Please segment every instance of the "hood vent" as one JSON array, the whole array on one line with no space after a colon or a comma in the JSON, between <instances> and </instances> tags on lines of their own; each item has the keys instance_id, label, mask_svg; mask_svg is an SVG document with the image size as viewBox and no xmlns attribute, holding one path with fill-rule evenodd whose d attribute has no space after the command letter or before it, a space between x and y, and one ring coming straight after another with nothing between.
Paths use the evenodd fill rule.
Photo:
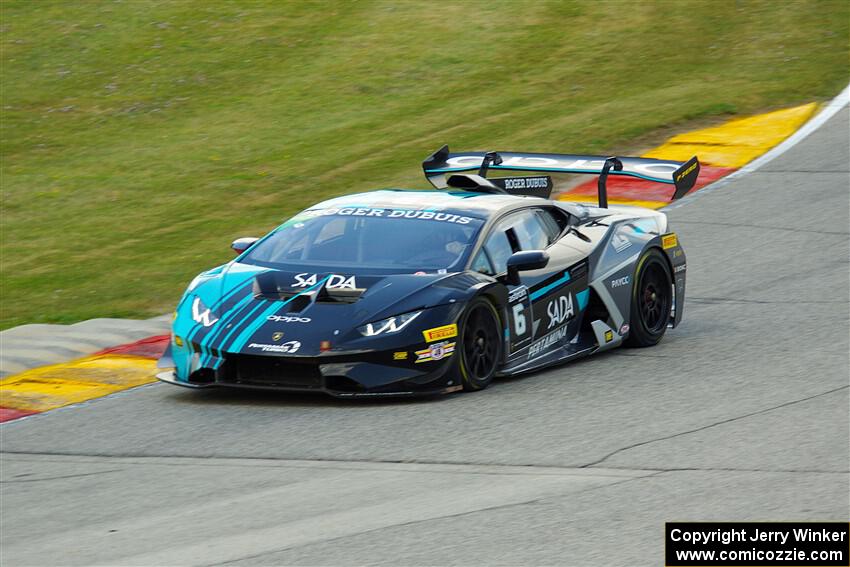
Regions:
<instances>
[{"instance_id":1,"label":"hood vent","mask_svg":"<svg viewBox=\"0 0 850 567\"><path fill-rule=\"evenodd\" d=\"M366 290L364 289L329 289L325 286L322 286L316 298L316 302L323 303L344 303L349 304L357 302Z\"/></svg>"},{"instance_id":2,"label":"hood vent","mask_svg":"<svg viewBox=\"0 0 850 567\"><path fill-rule=\"evenodd\" d=\"M253 296L257 299L262 299L278 301L287 301L288 312L300 312L314 302L321 303L351 304L359 300L366 290L362 288L328 288L325 284L319 288L291 289L291 278L279 272L266 272L257 275L254 279L252 289Z\"/></svg>"},{"instance_id":3,"label":"hood vent","mask_svg":"<svg viewBox=\"0 0 850 567\"><path fill-rule=\"evenodd\" d=\"M313 301L316 292L309 292L293 297L287 304L287 313L299 313L309 306Z\"/></svg>"},{"instance_id":4,"label":"hood vent","mask_svg":"<svg viewBox=\"0 0 850 567\"><path fill-rule=\"evenodd\" d=\"M253 296L258 299L279 300L287 300L297 295L299 292L287 289L279 285L275 277L268 277L269 274L265 273L257 275L253 281L252 290Z\"/></svg>"}]
</instances>

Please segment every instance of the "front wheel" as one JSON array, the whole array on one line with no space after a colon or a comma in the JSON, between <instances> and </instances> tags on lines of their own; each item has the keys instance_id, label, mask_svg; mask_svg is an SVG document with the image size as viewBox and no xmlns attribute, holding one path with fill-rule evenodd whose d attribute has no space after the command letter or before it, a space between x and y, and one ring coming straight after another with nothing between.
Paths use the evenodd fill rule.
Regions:
<instances>
[{"instance_id":1,"label":"front wheel","mask_svg":"<svg viewBox=\"0 0 850 567\"><path fill-rule=\"evenodd\" d=\"M629 335L625 344L634 347L646 347L656 345L665 334L669 320L672 303L672 280L669 265L660 251L654 247L643 253L638 261L633 281Z\"/></svg>"},{"instance_id":2,"label":"front wheel","mask_svg":"<svg viewBox=\"0 0 850 567\"><path fill-rule=\"evenodd\" d=\"M481 390L490 384L498 368L502 352L501 331L498 315L495 308L491 302L481 297L474 299L469 305L461 318L458 355L456 365L464 390L469 391Z\"/></svg>"}]
</instances>

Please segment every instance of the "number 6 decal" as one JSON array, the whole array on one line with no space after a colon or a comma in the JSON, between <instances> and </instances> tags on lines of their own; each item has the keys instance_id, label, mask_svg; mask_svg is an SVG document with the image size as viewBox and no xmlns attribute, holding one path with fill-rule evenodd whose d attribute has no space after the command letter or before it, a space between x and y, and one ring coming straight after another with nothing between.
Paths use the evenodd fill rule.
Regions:
<instances>
[{"instance_id":1,"label":"number 6 decal","mask_svg":"<svg viewBox=\"0 0 850 567\"><path fill-rule=\"evenodd\" d=\"M532 331L529 327L528 317L532 316L532 311L530 298L526 286L519 286L509 292L508 302L510 315L513 320L509 348L510 353L515 352L524 345L532 340Z\"/></svg>"},{"instance_id":2,"label":"number 6 decal","mask_svg":"<svg viewBox=\"0 0 850 567\"><path fill-rule=\"evenodd\" d=\"M525 334L527 330L526 323L526 318L523 312L525 310L525 306L523 303L519 303L513 306L513 313L514 325L515 333L517 337L521 336Z\"/></svg>"}]
</instances>

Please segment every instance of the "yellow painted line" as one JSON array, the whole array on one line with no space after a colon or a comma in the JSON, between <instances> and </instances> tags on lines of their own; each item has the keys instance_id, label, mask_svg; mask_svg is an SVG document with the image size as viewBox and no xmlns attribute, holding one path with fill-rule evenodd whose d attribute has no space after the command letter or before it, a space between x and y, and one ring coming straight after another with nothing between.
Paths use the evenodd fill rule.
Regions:
<instances>
[{"instance_id":1,"label":"yellow painted line","mask_svg":"<svg viewBox=\"0 0 850 567\"><path fill-rule=\"evenodd\" d=\"M730 121L718 126L689 132L672 137L664 144L644 154L644 157L684 161L697 154L701 163L714 166L739 168L768 151L791 135L813 116L819 106L816 102L803 105Z\"/></svg>"},{"instance_id":2,"label":"yellow painted line","mask_svg":"<svg viewBox=\"0 0 850 567\"><path fill-rule=\"evenodd\" d=\"M668 201L629 200L613 198L608 198L609 205L619 205L630 206L654 209L658 209L668 204ZM562 201L584 203L597 205L598 201L597 197L581 196L566 193L558 195L557 199Z\"/></svg>"},{"instance_id":3,"label":"yellow painted line","mask_svg":"<svg viewBox=\"0 0 850 567\"><path fill-rule=\"evenodd\" d=\"M72 381L65 379L50 379L28 378L5 384L0 388L0 406L7 408L40 412L106 395L121 389L112 385Z\"/></svg>"},{"instance_id":4,"label":"yellow painted line","mask_svg":"<svg viewBox=\"0 0 850 567\"><path fill-rule=\"evenodd\" d=\"M99 397L125 389L155 381L156 361L148 358L122 355L103 355L83 358L66 363L32 369L0 380L0 407L39 412Z\"/></svg>"}]
</instances>

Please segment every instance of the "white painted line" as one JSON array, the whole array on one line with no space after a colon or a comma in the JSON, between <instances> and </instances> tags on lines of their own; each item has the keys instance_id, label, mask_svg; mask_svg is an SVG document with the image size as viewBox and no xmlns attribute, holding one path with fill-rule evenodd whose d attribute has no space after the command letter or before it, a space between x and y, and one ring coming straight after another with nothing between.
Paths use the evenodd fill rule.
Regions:
<instances>
[{"instance_id":1,"label":"white painted line","mask_svg":"<svg viewBox=\"0 0 850 567\"><path fill-rule=\"evenodd\" d=\"M757 170L789 150L810 135L841 110L850 103L850 83L843 91L823 107L818 114L785 140L767 152L736 171L661 209L663 211L674 209L688 203L700 195L717 189L740 177Z\"/></svg>"}]
</instances>

